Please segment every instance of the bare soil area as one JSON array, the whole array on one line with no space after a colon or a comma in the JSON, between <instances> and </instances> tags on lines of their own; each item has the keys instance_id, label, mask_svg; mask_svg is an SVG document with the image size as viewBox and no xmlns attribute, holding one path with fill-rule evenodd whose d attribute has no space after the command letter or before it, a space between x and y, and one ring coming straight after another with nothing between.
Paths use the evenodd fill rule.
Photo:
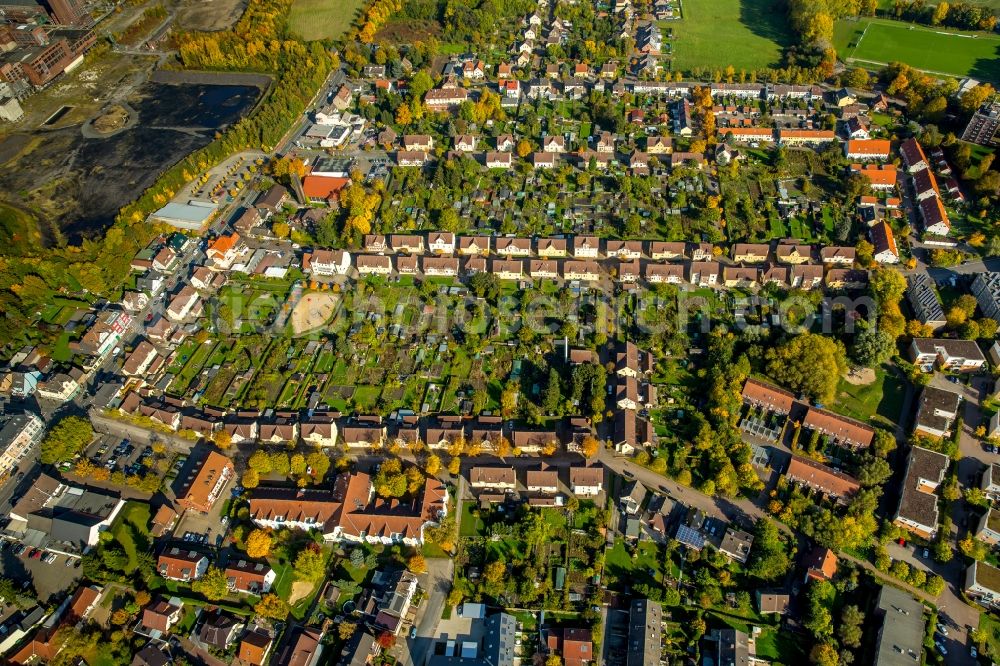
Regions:
<instances>
[{"instance_id":1,"label":"bare soil area","mask_svg":"<svg viewBox=\"0 0 1000 666\"><path fill-rule=\"evenodd\" d=\"M849 371L844 377L844 380L850 384L861 386L868 385L875 381L876 377L875 371L869 368L860 368Z\"/></svg>"},{"instance_id":2,"label":"bare soil area","mask_svg":"<svg viewBox=\"0 0 1000 666\"><path fill-rule=\"evenodd\" d=\"M314 587L313 583L305 581L298 581L293 583L291 592L289 596L288 605L293 606L299 601L305 598L310 594Z\"/></svg>"},{"instance_id":3,"label":"bare soil area","mask_svg":"<svg viewBox=\"0 0 1000 666\"><path fill-rule=\"evenodd\" d=\"M340 300L340 296L332 293L311 292L303 295L296 305L291 314L291 322L294 334L299 335L316 329L327 323L333 314Z\"/></svg>"},{"instance_id":4,"label":"bare soil area","mask_svg":"<svg viewBox=\"0 0 1000 666\"><path fill-rule=\"evenodd\" d=\"M247 5L247 0L182 0L178 9L176 21L178 26L185 30L194 31L220 31L232 27L242 15Z\"/></svg>"}]
</instances>

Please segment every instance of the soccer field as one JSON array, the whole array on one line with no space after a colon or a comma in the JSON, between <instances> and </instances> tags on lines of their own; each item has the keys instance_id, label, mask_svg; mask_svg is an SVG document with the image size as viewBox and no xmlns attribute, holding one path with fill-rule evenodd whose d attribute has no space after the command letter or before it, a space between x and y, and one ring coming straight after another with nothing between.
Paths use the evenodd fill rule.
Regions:
<instances>
[{"instance_id":1,"label":"soccer field","mask_svg":"<svg viewBox=\"0 0 1000 666\"><path fill-rule=\"evenodd\" d=\"M835 47L842 58L866 63L881 64L896 60L920 69L955 76L971 76L980 80L1000 81L1000 38L991 35L944 30L885 20L864 19L860 21L839 21L835 27Z\"/></svg>"},{"instance_id":2,"label":"soccer field","mask_svg":"<svg viewBox=\"0 0 1000 666\"><path fill-rule=\"evenodd\" d=\"M326 39L338 39L350 26L356 17L358 10L364 6L366 0L294 0L289 17L289 29L307 41Z\"/></svg>"},{"instance_id":3,"label":"soccer field","mask_svg":"<svg viewBox=\"0 0 1000 666\"><path fill-rule=\"evenodd\" d=\"M722 69L730 64L737 69L757 69L775 65L780 62L783 49L793 43L786 17L786 11L779 0L683 0L683 18L678 21L662 21L661 26L672 29L675 37L672 41L673 69L689 72L696 68Z\"/></svg>"}]
</instances>

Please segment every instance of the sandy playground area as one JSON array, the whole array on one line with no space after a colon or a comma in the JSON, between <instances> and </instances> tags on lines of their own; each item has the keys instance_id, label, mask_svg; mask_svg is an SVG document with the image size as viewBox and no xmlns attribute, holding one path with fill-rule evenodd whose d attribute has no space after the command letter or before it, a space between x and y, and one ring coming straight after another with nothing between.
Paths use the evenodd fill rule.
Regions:
<instances>
[{"instance_id":1,"label":"sandy playground area","mask_svg":"<svg viewBox=\"0 0 1000 666\"><path fill-rule=\"evenodd\" d=\"M340 295L332 293L309 292L303 295L296 304L291 314L291 322L294 334L298 335L315 330L323 326L330 320L340 301Z\"/></svg>"}]
</instances>

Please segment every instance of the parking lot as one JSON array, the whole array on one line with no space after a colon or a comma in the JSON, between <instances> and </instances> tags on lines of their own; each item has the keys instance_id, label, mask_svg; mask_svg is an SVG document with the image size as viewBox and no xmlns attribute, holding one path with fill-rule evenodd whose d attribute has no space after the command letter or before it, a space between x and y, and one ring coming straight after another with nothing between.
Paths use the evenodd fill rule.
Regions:
<instances>
[{"instance_id":1,"label":"parking lot","mask_svg":"<svg viewBox=\"0 0 1000 666\"><path fill-rule=\"evenodd\" d=\"M231 480L223 490L209 513L203 514L188 510L184 512L174 531L174 537L188 542L216 546L222 546L229 526L228 518L224 516L224 511L230 504L229 500L235 483Z\"/></svg>"},{"instance_id":2,"label":"parking lot","mask_svg":"<svg viewBox=\"0 0 1000 666\"><path fill-rule=\"evenodd\" d=\"M33 586L41 602L47 602L49 598L72 588L74 581L82 575L79 558L49 552L26 546L15 541L3 539L0 543L0 568L3 576L16 582L21 581L29 587Z\"/></svg>"},{"instance_id":3,"label":"parking lot","mask_svg":"<svg viewBox=\"0 0 1000 666\"><path fill-rule=\"evenodd\" d=\"M88 447L86 454L95 466L102 467L113 473L119 471L127 476L136 475L143 476L151 472L169 477L172 471L176 476L177 460L186 461L186 456L177 457L168 451L158 455L154 450L154 445L133 442L128 438L122 438L115 435L107 434L101 436Z\"/></svg>"}]
</instances>

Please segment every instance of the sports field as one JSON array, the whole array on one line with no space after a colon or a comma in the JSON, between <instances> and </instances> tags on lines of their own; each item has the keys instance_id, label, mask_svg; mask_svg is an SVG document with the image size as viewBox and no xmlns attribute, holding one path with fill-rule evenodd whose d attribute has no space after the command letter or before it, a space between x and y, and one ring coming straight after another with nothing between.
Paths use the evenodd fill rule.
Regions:
<instances>
[{"instance_id":1,"label":"sports field","mask_svg":"<svg viewBox=\"0 0 1000 666\"><path fill-rule=\"evenodd\" d=\"M338 39L350 26L356 18L358 10L366 4L366 0L294 0L289 17L289 29L307 41L330 39Z\"/></svg>"},{"instance_id":2,"label":"sports field","mask_svg":"<svg viewBox=\"0 0 1000 666\"><path fill-rule=\"evenodd\" d=\"M865 19L858 21L841 20L835 26L835 47L842 58L863 63L883 64L892 61L899 61L929 72L960 76L971 76L981 80L1000 81L1000 37L985 34L945 30L880 19Z\"/></svg>"},{"instance_id":3,"label":"sports field","mask_svg":"<svg viewBox=\"0 0 1000 666\"><path fill-rule=\"evenodd\" d=\"M674 38L671 42L673 50L673 69L689 72L696 68L724 68L730 64L737 69L757 69L775 65L780 62L783 49L793 43L786 17L786 11L780 0L684 0L682 20L660 22L663 27L673 29Z\"/></svg>"}]
</instances>

